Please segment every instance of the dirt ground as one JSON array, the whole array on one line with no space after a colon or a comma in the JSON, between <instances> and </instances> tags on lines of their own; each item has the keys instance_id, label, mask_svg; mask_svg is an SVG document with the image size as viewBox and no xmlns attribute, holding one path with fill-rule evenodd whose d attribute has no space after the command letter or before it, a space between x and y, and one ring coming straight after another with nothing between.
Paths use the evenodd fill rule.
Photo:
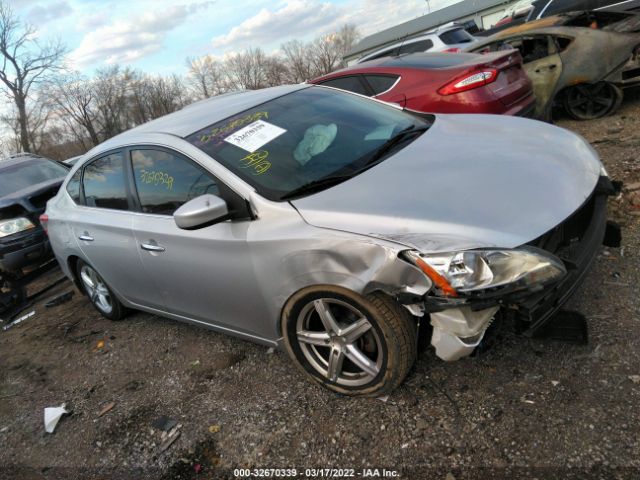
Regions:
<instances>
[{"instance_id":1,"label":"dirt ground","mask_svg":"<svg viewBox=\"0 0 640 480\"><path fill-rule=\"evenodd\" d=\"M611 202L611 215L623 223L624 248L602 250L597 263L569 306L588 315L591 341L587 346L521 338L504 329L496 346L478 356L449 364L437 360L431 348L422 352L406 383L386 400L343 398L310 383L292 366L286 354L206 330L137 312L122 322L103 320L77 291L70 303L45 309L47 298L73 289L67 282L25 312L35 309L35 316L0 334L0 478L234 478L234 468L298 468L298 478L325 477L337 472L305 472L305 467L354 469L354 477L366 476L365 468L385 468L406 479L423 478L637 478L640 474L640 300L640 228L632 191ZM584 135L600 153L612 177L630 184L640 181L640 93L634 92L616 116L586 123L562 120L557 123ZM43 430L43 408L64 404L71 413L63 417L52 435ZM176 421L179 437L169 446L156 420L163 416Z\"/></svg>"}]
</instances>

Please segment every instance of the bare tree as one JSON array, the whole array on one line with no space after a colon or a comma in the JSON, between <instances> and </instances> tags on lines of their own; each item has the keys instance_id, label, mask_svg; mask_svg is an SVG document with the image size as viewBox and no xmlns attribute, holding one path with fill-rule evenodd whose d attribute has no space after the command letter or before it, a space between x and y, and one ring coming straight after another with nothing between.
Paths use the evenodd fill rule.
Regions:
<instances>
[{"instance_id":1,"label":"bare tree","mask_svg":"<svg viewBox=\"0 0 640 480\"><path fill-rule=\"evenodd\" d=\"M95 103L95 93L91 83L88 79L77 72L70 74L61 76L57 78L48 86L47 91L49 99L59 111L59 116L63 122L67 124L80 142L84 136L88 136L92 145L94 146L100 143L96 127L96 123L97 115ZM84 135L75 130L73 123L81 127L84 131Z\"/></svg>"},{"instance_id":2,"label":"bare tree","mask_svg":"<svg viewBox=\"0 0 640 480\"><path fill-rule=\"evenodd\" d=\"M27 100L34 86L45 79L47 75L61 68L63 57L66 50L59 40L44 44L40 44L36 37L36 31L33 26L21 23L10 7L3 2L0 2L0 53L2 57L2 62L0 68L0 79L8 90L8 94L16 106L19 129L20 145L23 151L28 152L32 150L29 121L29 115L27 111Z\"/></svg>"},{"instance_id":3,"label":"bare tree","mask_svg":"<svg viewBox=\"0 0 640 480\"><path fill-rule=\"evenodd\" d=\"M234 54L225 60L224 67L227 74L230 85L236 89L259 89L267 86L265 75L264 67L267 57L263 50L259 48L250 48L243 52Z\"/></svg>"},{"instance_id":4,"label":"bare tree","mask_svg":"<svg viewBox=\"0 0 640 480\"><path fill-rule=\"evenodd\" d=\"M108 139L136 125L130 114L131 86L132 82L138 74L130 69L122 69L117 65L97 71L92 87L96 102L97 122L100 127L100 134L103 139Z\"/></svg>"},{"instance_id":5,"label":"bare tree","mask_svg":"<svg viewBox=\"0 0 640 480\"><path fill-rule=\"evenodd\" d=\"M226 83L220 62L208 55L198 58L188 57L186 61L189 70L188 79L198 98L208 98L225 92L228 89Z\"/></svg>"},{"instance_id":6,"label":"bare tree","mask_svg":"<svg viewBox=\"0 0 640 480\"><path fill-rule=\"evenodd\" d=\"M312 57L313 51L310 45L297 40L292 40L280 46L284 55L284 59L289 75L289 81L296 83L300 83L311 79L315 76L313 59Z\"/></svg>"},{"instance_id":7,"label":"bare tree","mask_svg":"<svg viewBox=\"0 0 640 480\"><path fill-rule=\"evenodd\" d=\"M316 39L312 45L312 56L317 75L324 75L343 65L343 58L353 46L358 37L357 31L354 25L346 24L337 32L322 36Z\"/></svg>"}]
</instances>

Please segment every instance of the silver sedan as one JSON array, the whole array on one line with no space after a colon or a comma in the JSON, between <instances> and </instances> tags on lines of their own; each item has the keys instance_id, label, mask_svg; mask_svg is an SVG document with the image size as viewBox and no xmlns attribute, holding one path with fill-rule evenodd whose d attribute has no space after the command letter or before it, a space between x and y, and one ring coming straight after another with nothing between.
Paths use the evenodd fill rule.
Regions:
<instances>
[{"instance_id":1,"label":"silver sedan","mask_svg":"<svg viewBox=\"0 0 640 480\"><path fill-rule=\"evenodd\" d=\"M438 356L447 362L467 356L480 344L493 321L516 316L528 335L544 325L572 292L594 258L606 231L605 202L613 189L595 152L581 137L547 124L509 117L462 115L414 116L391 105L325 87L299 85L225 95L203 101L119 135L91 150L77 163L42 219L61 267L105 317L118 321L132 308L211 328L270 346L282 346L306 375L334 391L352 395L381 395L401 384L416 359L418 334L427 333Z\"/></svg>"}]
</instances>

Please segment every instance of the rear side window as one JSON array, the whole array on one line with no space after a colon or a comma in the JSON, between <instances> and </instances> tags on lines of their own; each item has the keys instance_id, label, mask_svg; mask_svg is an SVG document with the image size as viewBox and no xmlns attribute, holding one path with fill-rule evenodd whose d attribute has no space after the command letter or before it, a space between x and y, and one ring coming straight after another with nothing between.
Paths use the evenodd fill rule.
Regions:
<instances>
[{"instance_id":1,"label":"rear side window","mask_svg":"<svg viewBox=\"0 0 640 480\"><path fill-rule=\"evenodd\" d=\"M371 87L373 91L374 95L378 95L390 89L395 83L399 77L390 75L365 75L364 77Z\"/></svg>"},{"instance_id":2,"label":"rear side window","mask_svg":"<svg viewBox=\"0 0 640 480\"><path fill-rule=\"evenodd\" d=\"M398 55L425 52L433 48L433 42L428 39L415 42L403 44L398 50Z\"/></svg>"},{"instance_id":3,"label":"rear side window","mask_svg":"<svg viewBox=\"0 0 640 480\"><path fill-rule=\"evenodd\" d=\"M118 152L98 159L87 165L84 170L83 181L85 204L90 207L95 207L119 210L128 210L127 191L125 185L125 176L124 161L122 153Z\"/></svg>"},{"instance_id":4,"label":"rear side window","mask_svg":"<svg viewBox=\"0 0 640 480\"><path fill-rule=\"evenodd\" d=\"M443 33L438 36L446 45L451 45L465 43L469 43L473 41L473 37L467 32L463 29L459 29L455 30L451 30Z\"/></svg>"},{"instance_id":5,"label":"rear side window","mask_svg":"<svg viewBox=\"0 0 640 480\"><path fill-rule=\"evenodd\" d=\"M328 86L352 92L364 95L369 95L365 87L358 76L344 76L346 77L341 77L322 82L322 85Z\"/></svg>"},{"instance_id":6,"label":"rear side window","mask_svg":"<svg viewBox=\"0 0 640 480\"><path fill-rule=\"evenodd\" d=\"M79 169L71 178L67 184L66 190L74 202L78 204L80 203L80 185L81 173L82 169Z\"/></svg>"},{"instance_id":7,"label":"rear side window","mask_svg":"<svg viewBox=\"0 0 640 480\"><path fill-rule=\"evenodd\" d=\"M131 152L135 183L142 211L148 213L167 215L172 215L176 209L188 201L204 194L220 195L217 183L214 178L203 169L181 156L163 150L147 149L131 150Z\"/></svg>"}]
</instances>

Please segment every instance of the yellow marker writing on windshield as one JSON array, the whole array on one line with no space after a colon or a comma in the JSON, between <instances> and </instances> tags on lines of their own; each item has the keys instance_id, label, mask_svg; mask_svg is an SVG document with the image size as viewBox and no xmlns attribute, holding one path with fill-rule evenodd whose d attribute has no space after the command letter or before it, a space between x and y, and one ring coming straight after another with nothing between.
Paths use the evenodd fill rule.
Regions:
<instances>
[{"instance_id":1,"label":"yellow marker writing on windshield","mask_svg":"<svg viewBox=\"0 0 640 480\"><path fill-rule=\"evenodd\" d=\"M254 175L259 175L264 173L270 168L272 164L267 159L269 152L264 150L260 150L252 153L239 160L242 164L242 168L252 168L254 171Z\"/></svg>"}]
</instances>

